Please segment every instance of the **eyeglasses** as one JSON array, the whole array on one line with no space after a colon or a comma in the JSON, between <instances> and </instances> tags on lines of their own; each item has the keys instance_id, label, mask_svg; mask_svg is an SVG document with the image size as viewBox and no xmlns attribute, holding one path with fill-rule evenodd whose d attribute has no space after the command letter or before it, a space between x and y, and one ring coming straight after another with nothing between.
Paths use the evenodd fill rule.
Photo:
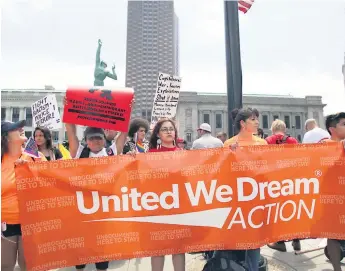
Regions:
<instances>
[{"instance_id":1,"label":"eyeglasses","mask_svg":"<svg viewBox=\"0 0 345 271\"><path fill-rule=\"evenodd\" d=\"M160 131L164 133L165 133L172 132L170 133L175 132L175 129L171 127L169 128L161 128Z\"/></svg>"}]
</instances>

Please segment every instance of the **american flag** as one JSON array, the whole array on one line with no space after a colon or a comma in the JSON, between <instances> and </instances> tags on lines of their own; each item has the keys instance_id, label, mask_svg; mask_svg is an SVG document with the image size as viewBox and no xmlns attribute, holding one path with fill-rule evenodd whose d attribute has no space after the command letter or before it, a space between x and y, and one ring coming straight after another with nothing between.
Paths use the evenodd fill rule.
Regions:
<instances>
[{"instance_id":1,"label":"american flag","mask_svg":"<svg viewBox=\"0 0 345 271\"><path fill-rule=\"evenodd\" d=\"M254 2L254 0L239 0L238 2L239 10L243 12L244 13L246 13L251 7Z\"/></svg>"}]
</instances>

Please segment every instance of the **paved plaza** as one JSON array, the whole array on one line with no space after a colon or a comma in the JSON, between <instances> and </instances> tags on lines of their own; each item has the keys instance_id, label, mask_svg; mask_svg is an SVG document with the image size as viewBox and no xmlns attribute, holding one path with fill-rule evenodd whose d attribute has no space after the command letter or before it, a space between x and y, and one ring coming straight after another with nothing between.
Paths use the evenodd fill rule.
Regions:
<instances>
[{"instance_id":1,"label":"paved plaza","mask_svg":"<svg viewBox=\"0 0 345 271\"><path fill-rule=\"evenodd\" d=\"M283 253L275 251L267 247L262 248L262 254L268 259L269 265L269 271L295 271L293 270L302 271L333 271L331 264L325 256L323 250L316 251L299 255L295 255L290 242L287 246L288 252ZM144 258L142 259L136 259L111 262L109 270L124 271L150 271L150 258ZM200 254L194 254L193 255L187 254L187 271L201 271L205 263ZM311 239L301 241L303 251L317 248L320 244L322 240L318 239ZM166 259L164 271L173 271L172 261L170 256L167 256ZM95 269L94 265L88 265L86 269L88 271L96 270ZM76 269L72 268L57 269L60 271L71 271ZM345 262L342 267L345 271Z\"/></svg>"}]
</instances>

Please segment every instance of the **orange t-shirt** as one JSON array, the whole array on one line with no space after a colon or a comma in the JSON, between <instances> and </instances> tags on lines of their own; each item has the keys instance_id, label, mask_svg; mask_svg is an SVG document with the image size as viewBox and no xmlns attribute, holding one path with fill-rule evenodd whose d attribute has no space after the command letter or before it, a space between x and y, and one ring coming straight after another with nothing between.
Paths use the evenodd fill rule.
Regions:
<instances>
[{"instance_id":1,"label":"orange t-shirt","mask_svg":"<svg viewBox=\"0 0 345 271\"><path fill-rule=\"evenodd\" d=\"M244 146L261 145L267 145L268 143L263 139L253 135L251 139L249 140L242 140L237 137L239 136L235 136L229 139L224 142L224 147L228 147L237 142L240 147Z\"/></svg>"},{"instance_id":2,"label":"orange t-shirt","mask_svg":"<svg viewBox=\"0 0 345 271\"><path fill-rule=\"evenodd\" d=\"M3 160L1 164L1 218L2 222L9 224L20 224L19 217L19 211L18 198L16 186L15 167L14 162L19 158L12 158L7 155L3 155ZM25 154L22 154L21 159L25 160L29 162L33 162L32 158ZM35 158L35 161L47 161L43 154L39 153L41 158Z\"/></svg>"}]
</instances>

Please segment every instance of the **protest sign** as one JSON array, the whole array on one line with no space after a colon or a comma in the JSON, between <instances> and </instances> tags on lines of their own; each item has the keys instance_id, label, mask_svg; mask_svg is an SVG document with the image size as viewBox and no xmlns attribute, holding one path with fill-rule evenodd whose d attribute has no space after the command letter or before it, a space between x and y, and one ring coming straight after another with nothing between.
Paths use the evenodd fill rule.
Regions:
<instances>
[{"instance_id":1,"label":"protest sign","mask_svg":"<svg viewBox=\"0 0 345 271\"><path fill-rule=\"evenodd\" d=\"M25 147L23 152L30 156L31 157L36 158L40 158L38 151L38 147L35 141L31 136L26 143Z\"/></svg>"},{"instance_id":2,"label":"protest sign","mask_svg":"<svg viewBox=\"0 0 345 271\"><path fill-rule=\"evenodd\" d=\"M167 118L174 118L176 114L179 97L181 84L181 77L176 76L162 73L159 73L157 84L157 88L156 93L154 99L152 113L152 117L162 118L166 117Z\"/></svg>"},{"instance_id":3,"label":"protest sign","mask_svg":"<svg viewBox=\"0 0 345 271\"><path fill-rule=\"evenodd\" d=\"M161 152L142 154L137 154L136 159L130 156L121 156L31 163L17 167L16 171L20 213L25 256L28 269L36 271L110 260L174 254L199 251L258 248L270 242L313 237L344 239L345 213L344 209L345 191L345 153L342 144L312 144L308 145L277 145L244 147L237 149L235 155L229 148L192 151Z\"/></svg>"},{"instance_id":4,"label":"protest sign","mask_svg":"<svg viewBox=\"0 0 345 271\"><path fill-rule=\"evenodd\" d=\"M62 128L62 125L59 111L58 110L57 102L55 94L50 94L45 97L37 101L31 106L33 119L33 126L34 128L38 126L42 127L46 127L51 130L59 129Z\"/></svg>"},{"instance_id":5,"label":"protest sign","mask_svg":"<svg viewBox=\"0 0 345 271\"><path fill-rule=\"evenodd\" d=\"M131 113L131 107L134 95L134 90L129 88L115 89L106 89L102 87L94 87L92 88L69 88L66 93L67 103L64 108L63 122L114 130L118 131L127 132Z\"/></svg>"}]
</instances>

